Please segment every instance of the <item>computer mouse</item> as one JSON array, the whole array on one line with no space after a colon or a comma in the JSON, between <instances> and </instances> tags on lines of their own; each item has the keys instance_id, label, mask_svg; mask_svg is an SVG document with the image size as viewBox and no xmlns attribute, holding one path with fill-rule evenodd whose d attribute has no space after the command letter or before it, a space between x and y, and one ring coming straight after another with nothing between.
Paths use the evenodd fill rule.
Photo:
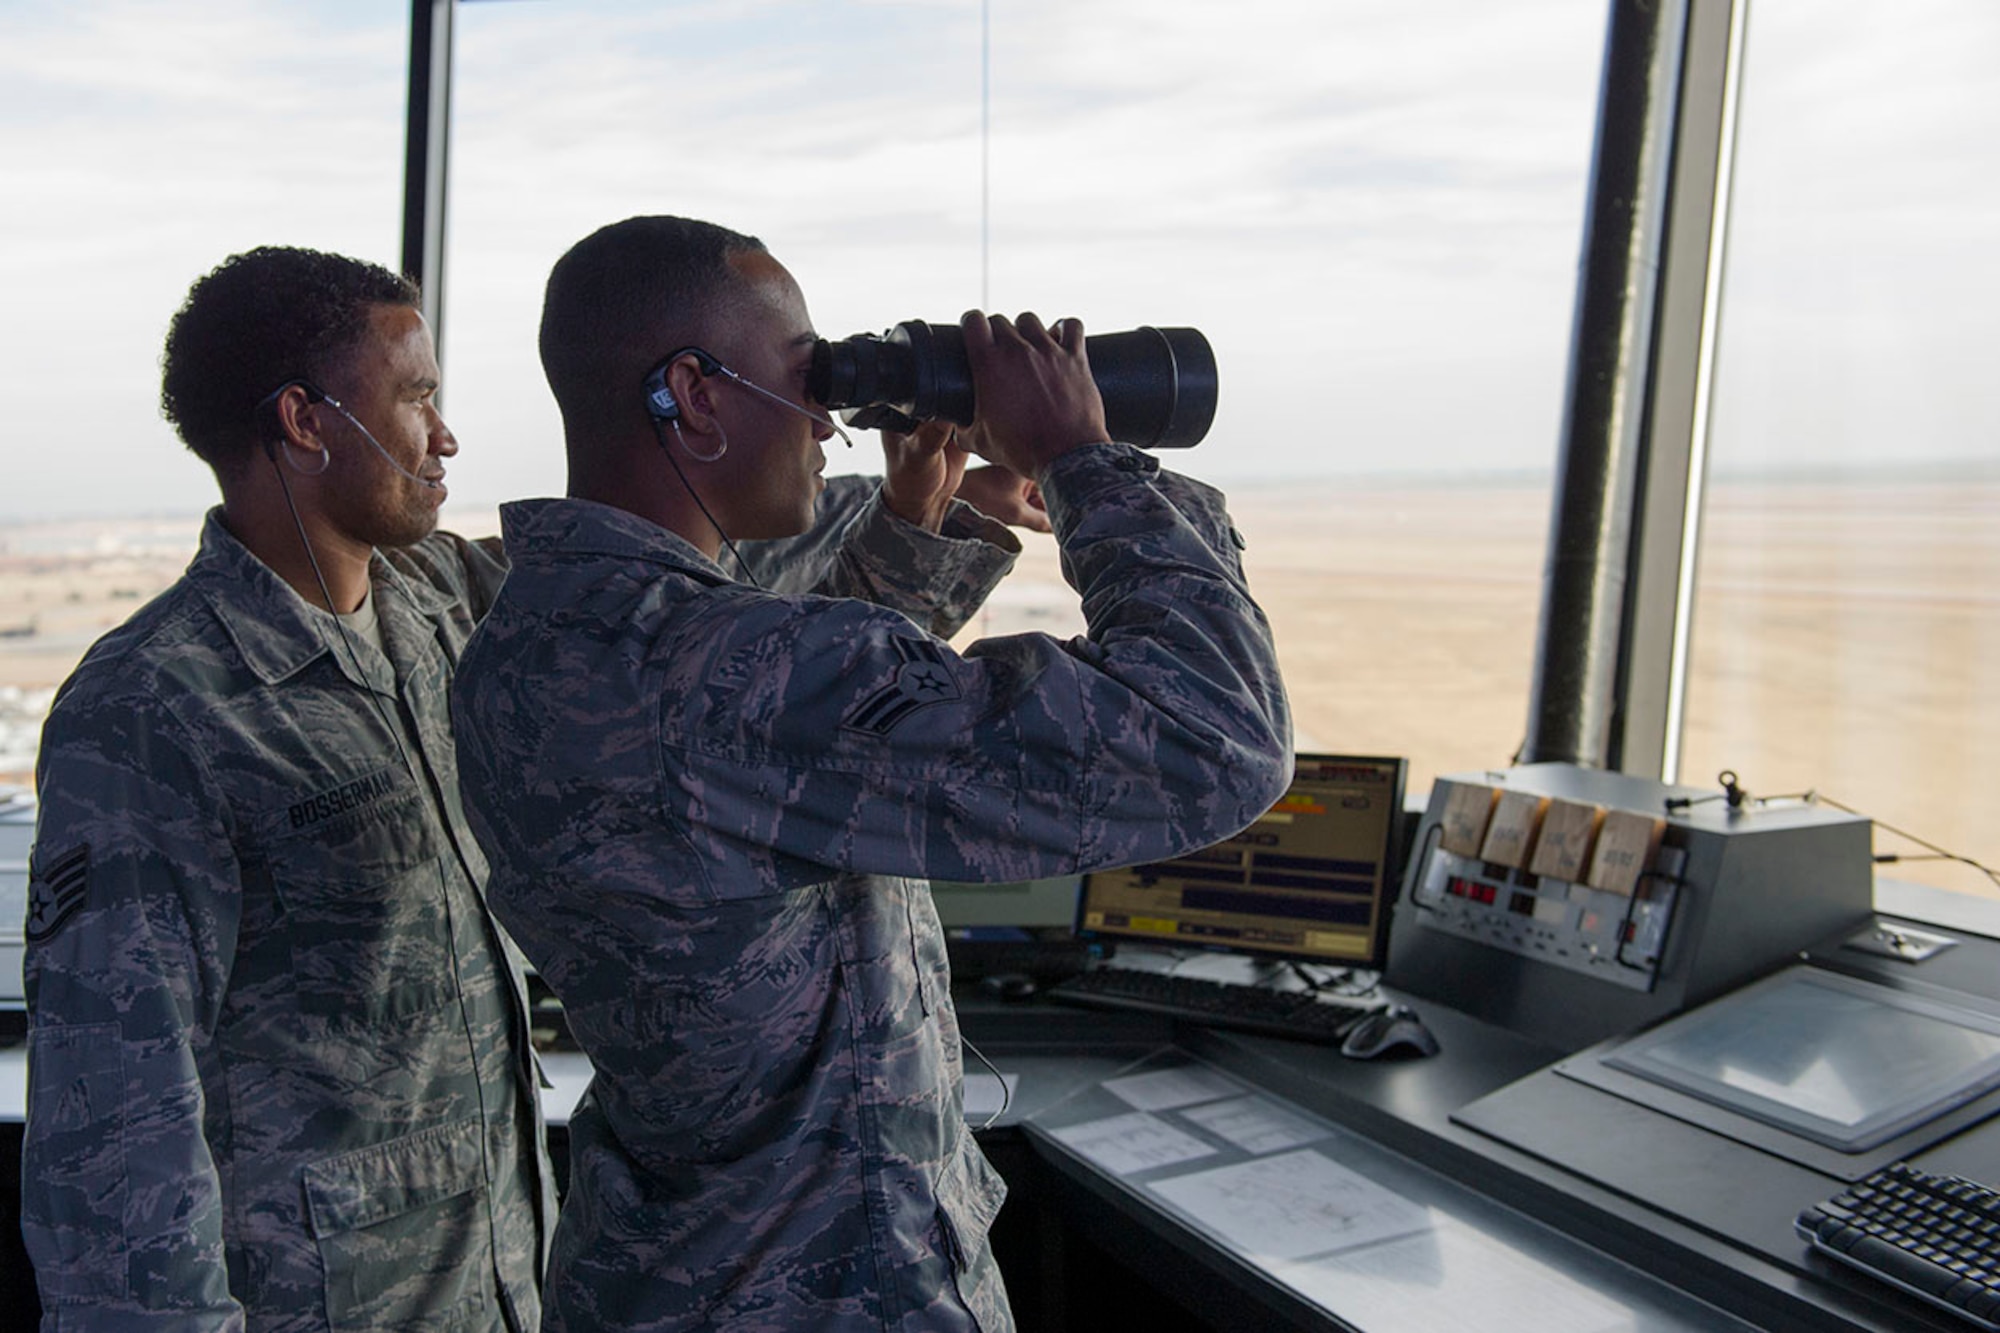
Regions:
<instances>
[{"instance_id":1,"label":"computer mouse","mask_svg":"<svg viewBox=\"0 0 2000 1333\"><path fill-rule=\"evenodd\" d=\"M1037 992L1037 985L1033 978L1023 973L995 973L982 978L979 984L982 991L990 995L1009 1001L1022 1001L1031 997Z\"/></svg>"},{"instance_id":2,"label":"computer mouse","mask_svg":"<svg viewBox=\"0 0 2000 1333\"><path fill-rule=\"evenodd\" d=\"M1412 1010L1402 1006L1392 1006L1362 1020L1345 1038L1341 1046L1341 1055L1355 1059L1373 1059L1393 1055L1416 1057L1434 1055L1441 1049L1435 1037Z\"/></svg>"}]
</instances>

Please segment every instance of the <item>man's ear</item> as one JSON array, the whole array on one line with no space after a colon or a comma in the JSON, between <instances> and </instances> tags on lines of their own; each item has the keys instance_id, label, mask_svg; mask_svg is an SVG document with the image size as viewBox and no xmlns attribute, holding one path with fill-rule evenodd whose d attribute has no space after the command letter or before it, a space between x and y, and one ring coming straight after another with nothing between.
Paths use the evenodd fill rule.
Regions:
<instances>
[{"instance_id":1,"label":"man's ear","mask_svg":"<svg viewBox=\"0 0 2000 1333\"><path fill-rule=\"evenodd\" d=\"M321 419L313 393L304 383L295 382L287 385L271 398L259 424L260 432L264 435L264 451L275 460L280 446L303 453L323 456L325 446L320 434ZM309 465L301 470L311 473L319 469Z\"/></svg>"},{"instance_id":2,"label":"man's ear","mask_svg":"<svg viewBox=\"0 0 2000 1333\"><path fill-rule=\"evenodd\" d=\"M682 430L703 435L713 435L721 428L714 416L714 403L707 380L693 355L682 355L667 368L666 379L678 409L677 419Z\"/></svg>"}]
</instances>

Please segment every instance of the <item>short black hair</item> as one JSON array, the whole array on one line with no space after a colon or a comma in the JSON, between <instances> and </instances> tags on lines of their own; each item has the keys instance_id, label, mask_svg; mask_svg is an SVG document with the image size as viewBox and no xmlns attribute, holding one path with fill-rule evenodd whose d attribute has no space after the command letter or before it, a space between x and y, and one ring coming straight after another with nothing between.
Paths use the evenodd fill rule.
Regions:
<instances>
[{"instance_id":1,"label":"short black hair","mask_svg":"<svg viewBox=\"0 0 2000 1333\"><path fill-rule=\"evenodd\" d=\"M766 251L761 240L709 223L676 216L636 216L602 228L575 244L554 266L547 283L538 340L543 369L566 422L574 427L615 419L625 411L642 414L641 381L656 361L683 346L700 343L720 302L741 280L728 261L735 254Z\"/></svg>"},{"instance_id":2,"label":"short black hair","mask_svg":"<svg viewBox=\"0 0 2000 1333\"><path fill-rule=\"evenodd\" d=\"M413 282L377 264L310 249L268 246L233 255L194 284L169 327L162 359L161 409L189 449L220 473L237 470L260 444L257 405L291 378L321 379L358 345L368 329L371 309L381 304L421 308L420 290Z\"/></svg>"}]
</instances>

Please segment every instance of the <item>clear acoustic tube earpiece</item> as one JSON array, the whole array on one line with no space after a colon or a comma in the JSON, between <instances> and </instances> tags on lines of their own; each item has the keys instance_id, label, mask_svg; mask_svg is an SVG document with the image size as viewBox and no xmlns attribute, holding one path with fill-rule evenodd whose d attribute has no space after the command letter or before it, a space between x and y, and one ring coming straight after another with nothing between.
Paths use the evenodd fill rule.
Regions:
<instances>
[{"instance_id":1,"label":"clear acoustic tube earpiece","mask_svg":"<svg viewBox=\"0 0 2000 1333\"><path fill-rule=\"evenodd\" d=\"M336 399L322 393L320 398L354 426L361 434L396 471L416 482L431 489L443 489L442 483L435 479L426 478L414 472L398 461L348 409Z\"/></svg>"},{"instance_id":2,"label":"clear acoustic tube earpiece","mask_svg":"<svg viewBox=\"0 0 2000 1333\"><path fill-rule=\"evenodd\" d=\"M827 427L840 437L849 448L853 448L853 440L837 421L822 413L813 411L759 385L729 367L699 346L687 346L669 354L654 365L644 382L648 410L655 422L666 421L677 423L681 410L666 382L667 369L683 356L693 356L701 374L722 376L785 409Z\"/></svg>"},{"instance_id":3,"label":"clear acoustic tube earpiece","mask_svg":"<svg viewBox=\"0 0 2000 1333\"><path fill-rule=\"evenodd\" d=\"M274 411L277 400L288 388L297 387L305 392L309 402L328 404L352 425L397 472L427 488L444 490L441 482L421 476L399 462L342 403L307 380L294 378L281 385L258 404L257 411L261 419ZM276 444L266 442L267 453L276 461ZM268 440L276 437L275 421L267 421L272 433ZM290 451L287 447L286 458L291 461Z\"/></svg>"},{"instance_id":4,"label":"clear acoustic tube earpiece","mask_svg":"<svg viewBox=\"0 0 2000 1333\"><path fill-rule=\"evenodd\" d=\"M837 434L848 448L853 448L853 440L841 426L829 416L800 406L783 397L756 384L721 363L717 362L714 367L716 372L788 410L827 426Z\"/></svg>"}]
</instances>

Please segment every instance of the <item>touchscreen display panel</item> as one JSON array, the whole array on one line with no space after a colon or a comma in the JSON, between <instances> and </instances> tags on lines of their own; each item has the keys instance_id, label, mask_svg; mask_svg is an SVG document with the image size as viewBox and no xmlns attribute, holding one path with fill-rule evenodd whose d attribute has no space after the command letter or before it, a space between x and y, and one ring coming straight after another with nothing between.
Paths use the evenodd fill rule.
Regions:
<instances>
[{"instance_id":1,"label":"touchscreen display panel","mask_svg":"<svg viewBox=\"0 0 2000 1333\"><path fill-rule=\"evenodd\" d=\"M1859 1152L2000 1085L2000 1020L1906 992L1810 968L1795 968L1669 1021L1621 1046L1603 1063L1748 1116L1787 1128L1843 1152Z\"/></svg>"}]
</instances>

